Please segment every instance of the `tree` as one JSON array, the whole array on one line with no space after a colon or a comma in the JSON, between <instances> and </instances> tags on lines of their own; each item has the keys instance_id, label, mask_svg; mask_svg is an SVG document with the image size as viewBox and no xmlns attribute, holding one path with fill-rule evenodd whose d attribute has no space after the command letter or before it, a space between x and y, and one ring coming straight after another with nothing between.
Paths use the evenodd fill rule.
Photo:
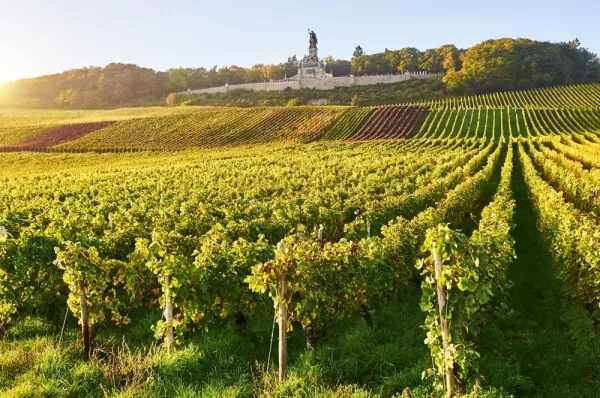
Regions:
<instances>
[{"instance_id":1,"label":"tree","mask_svg":"<svg viewBox=\"0 0 600 398\"><path fill-rule=\"evenodd\" d=\"M353 57L351 64L351 70L354 75L362 75L372 73L372 57L364 55L362 56Z\"/></svg>"},{"instance_id":2,"label":"tree","mask_svg":"<svg viewBox=\"0 0 600 398\"><path fill-rule=\"evenodd\" d=\"M424 52L419 53L418 58L418 69L427 71L433 73L442 73L449 68L444 68L444 63L448 61L448 54L452 54L452 59L454 63L454 69L457 70L461 69L460 54L464 52L463 50L459 50L453 45L444 45L434 49L429 49Z\"/></svg>"},{"instance_id":3,"label":"tree","mask_svg":"<svg viewBox=\"0 0 600 398\"><path fill-rule=\"evenodd\" d=\"M388 62L389 68L391 71L404 72L408 71L413 72L418 70L418 66L419 52L416 48L406 48L396 51L390 51L384 54Z\"/></svg>"},{"instance_id":4,"label":"tree","mask_svg":"<svg viewBox=\"0 0 600 398\"><path fill-rule=\"evenodd\" d=\"M178 97L176 93L171 93L167 96L166 100L166 104L169 106L175 106L177 102L177 99Z\"/></svg>"},{"instance_id":5,"label":"tree","mask_svg":"<svg viewBox=\"0 0 600 398\"><path fill-rule=\"evenodd\" d=\"M298 61L296 55L293 56L288 58L287 62L283 63L279 65L283 74L284 74L284 77L288 77L288 78L296 75L298 71Z\"/></svg>"},{"instance_id":6,"label":"tree","mask_svg":"<svg viewBox=\"0 0 600 398\"><path fill-rule=\"evenodd\" d=\"M323 63L324 63L326 67L334 62L334 59L332 55L329 55L324 58L323 59Z\"/></svg>"},{"instance_id":7,"label":"tree","mask_svg":"<svg viewBox=\"0 0 600 398\"><path fill-rule=\"evenodd\" d=\"M444 63L444 68L448 71L443 79L447 84L447 88L451 91L461 91L484 92L541 87L553 85L593 82L598 76L594 62L596 56L585 49L579 47L580 43L576 40L568 43L559 43L541 42L528 39L515 39L505 38L497 40L487 40L472 47L459 57L461 65L457 66L456 53L451 51L447 52Z\"/></svg>"},{"instance_id":8,"label":"tree","mask_svg":"<svg viewBox=\"0 0 600 398\"><path fill-rule=\"evenodd\" d=\"M61 91L57 97L56 96L55 101L58 105L67 106L68 106L72 105L76 103L76 99L78 95L77 91L72 89L68 89L68 90Z\"/></svg>"},{"instance_id":9,"label":"tree","mask_svg":"<svg viewBox=\"0 0 600 398\"><path fill-rule=\"evenodd\" d=\"M439 55L436 49L429 49L424 52L420 53L418 60L418 65L419 69L428 71L434 73L438 72L437 67L439 60Z\"/></svg>"},{"instance_id":10,"label":"tree","mask_svg":"<svg viewBox=\"0 0 600 398\"><path fill-rule=\"evenodd\" d=\"M167 70L168 76L167 88L171 91L176 92L185 90L189 88L189 75L188 71L184 68L176 68Z\"/></svg>"},{"instance_id":11,"label":"tree","mask_svg":"<svg viewBox=\"0 0 600 398\"><path fill-rule=\"evenodd\" d=\"M350 74L351 70L351 62L344 60L339 60L341 59L336 60L330 55L323 59L325 66L325 71L332 74L334 76L346 76Z\"/></svg>"},{"instance_id":12,"label":"tree","mask_svg":"<svg viewBox=\"0 0 600 398\"><path fill-rule=\"evenodd\" d=\"M360 45L356 47L353 54L353 57L359 57L365 55L364 51Z\"/></svg>"},{"instance_id":13,"label":"tree","mask_svg":"<svg viewBox=\"0 0 600 398\"><path fill-rule=\"evenodd\" d=\"M264 80L262 77L263 69L264 65L262 64L256 64L258 65L253 65L250 69L246 71L244 81L247 83L253 83L260 82Z\"/></svg>"},{"instance_id":14,"label":"tree","mask_svg":"<svg viewBox=\"0 0 600 398\"><path fill-rule=\"evenodd\" d=\"M443 67L446 71L445 75L442 79L447 85L447 89L450 91L458 91L464 83L464 79L463 79L457 74L456 65L454 58L451 53L448 53L445 58L443 63Z\"/></svg>"},{"instance_id":15,"label":"tree","mask_svg":"<svg viewBox=\"0 0 600 398\"><path fill-rule=\"evenodd\" d=\"M272 79L276 80L284 78L284 74L281 67L278 65L265 65L262 69L262 74L263 80L267 80L267 81Z\"/></svg>"}]
</instances>

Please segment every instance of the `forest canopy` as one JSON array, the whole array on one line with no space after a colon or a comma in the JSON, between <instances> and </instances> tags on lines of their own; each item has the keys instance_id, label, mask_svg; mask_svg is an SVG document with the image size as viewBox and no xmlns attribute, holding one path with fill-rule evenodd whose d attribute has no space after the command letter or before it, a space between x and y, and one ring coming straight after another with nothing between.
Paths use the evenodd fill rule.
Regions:
<instances>
[{"instance_id":1,"label":"forest canopy","mask_svg":"<svg viewBox=\"0 0 600 398\"><path fill-rule=\"evenodd\" d=\"M336 76L398 73L424 71L443 75L444 95L457 95L600 81L600 65L597 55L582 47L578 40L558 43L506 38L485 41L465 50L450 44L423 51L411 47L367 55L363 49L349 60L335 59L330 56L324 58L326 70ZM293 76L297 73L297 57L293 56L279 64L260 64L247 68L236 66L204 68L175 68L162 72L130 64L113 63L103 67L87 67L29 79L23 79L0 86L0 107L79 108L111 108L125 106L163 104L169 93L202 88L275 80Z\"/></svg>"},{"instance_id":2,"label":"forest canopy","mask_svg":"<svg viewBox=\"0 0 600 398\"><path fill-rule=\"evenodd\" d=\"M540 42L527 39L503 39L485 41L472 47L460 56L460 64L456 64L449 60L445 66L446 73L443 80L447 83L447 90L465 93L478 93L503 90L525 89L555 85L596 82L600 79L600 66L596 55L581 47L577 39L567 43L558 43Z\"/></svg>"}]
</instances>

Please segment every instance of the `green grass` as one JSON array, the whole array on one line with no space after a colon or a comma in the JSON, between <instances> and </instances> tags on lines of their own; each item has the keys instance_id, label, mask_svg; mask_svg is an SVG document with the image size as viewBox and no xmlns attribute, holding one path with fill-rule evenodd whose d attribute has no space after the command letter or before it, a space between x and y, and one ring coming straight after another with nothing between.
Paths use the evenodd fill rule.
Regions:
<instances>
[{"instance_id":1,"label":"green grass","mask_svg":"<svg viewBox=\"0 0 600 398\"><path fill-rule=\"evenodd\" d=\"M419 309L420 288L413 284L403 292L397 303L378 312L372 329L361 319L349 319L335 325L312 356L304 351L305 339L302 328L297 325L289 335L289 379L284 385L277 382L276 331L270 369L266 371L272 324L266 320L256 320L241 328L224 327L188 336L172 356L157 351L156 346L139 343L152 341L151 325L160 315L157 311L138 314L133 325L120 329L103 328L97 332L98 349L90 362L85 362L78 341L79 330L70 314L62 349L57 344L60 324L33 319L24 321L10 331L7 340L0 345L0 395L4 397L51 396L99 397L103 396L138 397L172 396L183 397L216 397L231 396L250 397L259 395L304 397L373 396L391 397L409 387L415 397L430 397L431 391L430 381L421 379L421 374L430 364L429 352L424 344L423 315ZM489 386L482 389L487 397L507 397Z\"/></svg>"},{"instance_id":2,"label":"green grass","mask_svg":"<svg viewBox=\"0 0 600 398\"><path fill-rule=\"evenodd\" d=\"M362 319L351 319L336 325L324 339L323 343L313 355L304 353L305 341L302 328L297 325L289 335L289 381L284 385L276 384L276 337L269 372L265 372L270 342L272 323L267 320L256 320L241 328L225 327L187 336L175 354L169 357L140 342L152 341L151 326L161 314L149 312L137 315L133 325L119 329L104 328L98 330L97 338L99 349L89 363L84 363L77 339L79 332L70 314L62 349L57 346L57 325L37 319L24 321L10 331L7 339L2 345L0 396L50 395L83 396L119 395L127 396L253 396L267 389L271 394L287 396L312 396L316 390L323 395L336 396L340 393L352 392L366 397L378 392L388 397L408 386L427 391L429 387L421 378L421 373L428 364L428 350L423 344L424 333L420 326L424 318L418 309L419 289L414 286L408 288L398 304L381 311L372 330Z\"/></svg>"},{"instance_id":3,"label":"green grass","mask_svg":"<svg viewBox=\"0 0 600 398\"><path fill-rule=\"evenodd\" d=\"M508 295L508 311L500 311L495 314L490 323L484 326L480 337L481 359L481 371L487 383L511 392L516 396L539 397L598 397L600 392L600 337L594 329L588 313L585 309L567 299L565 287L555 278L550 257L536 227L536 220L524 183L519 162L515 157L513 181L516 203L515 221L517 225L514 233L517 257L509 272L509 278L514 284Z\"/></svg>"}]
</instances>

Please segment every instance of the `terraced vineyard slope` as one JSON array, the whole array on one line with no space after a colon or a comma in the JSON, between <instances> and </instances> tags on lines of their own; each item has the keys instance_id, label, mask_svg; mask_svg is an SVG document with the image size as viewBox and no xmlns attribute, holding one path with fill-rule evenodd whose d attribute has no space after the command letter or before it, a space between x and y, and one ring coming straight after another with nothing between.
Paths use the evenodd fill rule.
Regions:
<instances>
[{"instance_id":1,"label":"terraced vineyard slope","mask_svg":"<svg viewBox=\"0 0 600 398\"><path fill-rule=\"evenodd\" d=\"M324 140L343 140L349 138L359 130L365 123L373 112L375 108L364 108L359 107L350 110L342 117L329 129L327 131L322 138Z\"/></svg>"},{"instance_id":2,"label":"terraced vineyard slope","mask_svg":"<svg viewBox=\"0 0 600 398\"><path fill-rule=\"evenodd\" d=\"M306 143L317 139L332 122L347 110L343 107L288 107L284 108L218 109L208 111L197 111L192 113L154 118L133 119L119 122L108 128L100 130L95 133L63 145L61 147L96 149L118 148L157 149L175 150L189 148L203 148L255 144L282 141Z\"/></svg>"},{"instance_id":3,"label":"terraced vineyard slope","mask_svg":"<svg viewBox=\"0 0 600 398\"><path fill-rule=\"evenodd\" d=\"M358 141L413 138L519 138L581 134L594 134L600 130L600 85L577 85L534 90L506 92L420 103L414 106L402 105L373 108L360 108L319 106L309 107L234 108L214 107L131 108L106 111L0 110L0 151L49 149L55 151L102 151L179 150L193 148L213 148L279 142L307 143L318 139Z\"/></svg>"},{"instance_id":4,"label":"terraced vineyard slope","mask_svg":"<svg viewBox=\"0 0 600 398\"><path fill-rule=\"evenodd\" d=\"M525 108L521 109L509 108L494 109L484 108L473 109L455 108L444 108L428 111L416 137L421 138L479 138L486 137L525 138L543 136L558 136L593 133L600 131L600 108L587 109L567 108L548 109L550 108L538 109Z\"/></svg>"},{"instance_id":5,"label":"terraced vineyard slope","mask_svg":"<svg viewBox=\"0 0 600 398\"><path fill-rule=\"evenodd\" d=\"M277 142L289 142L306 143L317 139L349 108L345 107L299 107L253 108L182 107L174 108L135 110L124 110L101 112L90 112L81 116L74 116L74 112L49 112L45 117L43 112L34 112L32 117L25 112L12 112L0 118L4 131L0 131L4 150L52 148L56 149L91 150L131 149L172 150L233 146Z\"/></svg>"},{"instance_id":6,"label":"terraced vineyard slope","mask_svg":"<svg viewBox=\"0 0 600 398\"><path fill-rule=\"evenodd\" d=\"M412 104L419 106L427 106L433 109L438 108L450 107L473 108L485 107L490 108L503 108L507 107L516 108L570 108L574 107L579 108L600 107L600 84L586 84L580 85L564 86L525 90L502 92L437 100L417 102Z\"/></svg>"},{"instance_id":7,"label":"terraced vineyard slope","mask_svg":"<svg viewBox=\"0 0 600 398\"><path fill-rule=\"evenodd\" d=\"M360 129L347 140L352 141L373 140L380 139L389 139L410 138L413 134L426 109L423 107L397 106L384 106L376 109Z\"/></svg>"},{"instance_id":8,"label":"terraced vineyard slope","mask_svg":"<svg viewBox=\"0 0 600 398\"><path fill-rule=\"evenodd\" d=\"M115 122L94 122L90 123L83 123L69 124L53 128L31 136L28 138L15 144L17 146L24 149L40 149L52 147L59 145L63 143L78 139L97 130L105 128L113 124ZM8 150L16 148L9 146L4 147Z\"/></svg>"}]
</instances>

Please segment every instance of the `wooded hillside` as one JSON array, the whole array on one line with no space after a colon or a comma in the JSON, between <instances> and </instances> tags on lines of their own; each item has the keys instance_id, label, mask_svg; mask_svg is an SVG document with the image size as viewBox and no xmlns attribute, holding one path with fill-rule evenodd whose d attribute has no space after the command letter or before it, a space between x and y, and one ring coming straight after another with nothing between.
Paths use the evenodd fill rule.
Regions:
<instances>
[{"instance_id":1,"label":"wooded hillside","mask_svg":"<svg viewBox=\"0 0 600 398\"><path fill-rule=\"evenodd\" d=\"M557 43L509 38L485 41L466 50L460 49L453 45L444 45L438 48L421 51L413 47L367 55L360 49L351 60L336 60L329 56L324 59L327 71L336 76L346 75L383 74L422 71L444 74L443 82L447 84L439 96L479 93L600 81L600 64L597 56L581 46L579 40ZM294 76L297 71L297 56L292 56L285 62L275 65L257 64L248 69L236 66L205 68L175 68L160 72L130 64L113 63L103 67L88 67L30 79L24 79L0 86L0 106L4 107L92 109L142 105L162 105L168 93L192 89L265 81ZM293 95L277 93L265 97L262 93L251 93L247 95L220 95L197 98L193 104L249 106L283 105L283 96L287 102ZM304 101L327 97L331 103L348 105L356 95L358 100L373 89L367 87L348 90L348 94L331 98L326 92L302 94ZM405 100L395 94L386 96L385 103L392 103ZM409 97L409 101L432 99L431 92L424 98ZM387 90L382 86L376 90Z\"/></svg>"}]
</instances>

